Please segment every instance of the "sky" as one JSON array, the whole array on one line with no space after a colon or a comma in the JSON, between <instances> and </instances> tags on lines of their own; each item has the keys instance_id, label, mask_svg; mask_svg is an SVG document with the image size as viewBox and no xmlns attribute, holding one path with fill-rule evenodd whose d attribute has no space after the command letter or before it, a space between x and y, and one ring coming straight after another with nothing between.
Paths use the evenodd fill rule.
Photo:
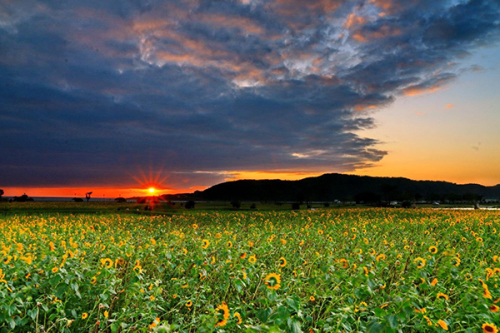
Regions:
<instances>
[{"instance_id":1,"label":"sky","mask_svg":"<svg viewBox=\"0 0 500 333\"><path fill-rule=\"evenodd\" d=\"M298 179L333 172L494 185L500 183L500 3L496 1L335 0L127 1L0 0L0 186L8 197L25 193L31 196L82 196L89 191L107 197L140 195L153 186L162 193L193 192L230 179Z\"/></svg>"}]
</instances>

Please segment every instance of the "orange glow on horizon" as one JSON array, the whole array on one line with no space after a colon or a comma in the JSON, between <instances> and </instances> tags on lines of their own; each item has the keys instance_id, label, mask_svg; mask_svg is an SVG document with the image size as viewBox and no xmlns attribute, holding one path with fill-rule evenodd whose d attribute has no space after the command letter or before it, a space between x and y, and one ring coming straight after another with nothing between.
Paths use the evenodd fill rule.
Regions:
<instances>
[{"instance_id":1,"label":"orange glow on horizon","mask_svg":"<svg viewBox=\"0 0 500 333\"><path fill-rule=\"evenodd\" d=\"M153 194L157 195L170 194L193 192L193 189L181 189L159 188L154 188L152 193L150 188L98 188L90 186L83 188L56 188L34 187L1 187L5 192L3 196L6 197L20 196L25 193L31 197L66 197L71 198L75 197L80 198L85 198L85 193L93 191L92 198L107 198L114 199L120 197L128 198L131 197L140 197Z\"/></svg>"}]
</instances>

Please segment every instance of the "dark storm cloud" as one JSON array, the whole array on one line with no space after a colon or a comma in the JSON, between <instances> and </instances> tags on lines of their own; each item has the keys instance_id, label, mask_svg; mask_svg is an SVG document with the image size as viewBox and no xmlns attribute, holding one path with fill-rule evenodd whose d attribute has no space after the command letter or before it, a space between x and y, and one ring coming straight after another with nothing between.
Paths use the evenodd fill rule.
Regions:
<instances>
[{"instance_id":1,"label":"dark storm cloud","mask_svg":"<svg viewBox=\"0 0 500 333\"><path fill-rule=\"evenodd\" d=\"M93 1L70 3L63 1L8 1L0 10L0 185L7 186L135 185L132 176L145 166L164 170L170 187L184 188L223 180L225 171L242 170L320 171L347 171L367 167L383 158L386 152L376 149L377 140L361 137L361 130L374 127L370 113L389 104L400 94L413 95L435 90L452 81L463 71L457 64L475 48L496 42L499 36L499 4L494 1L394 1L274 0L209 1L187 0L183 1Z\"/></svg>"}]
</instances>

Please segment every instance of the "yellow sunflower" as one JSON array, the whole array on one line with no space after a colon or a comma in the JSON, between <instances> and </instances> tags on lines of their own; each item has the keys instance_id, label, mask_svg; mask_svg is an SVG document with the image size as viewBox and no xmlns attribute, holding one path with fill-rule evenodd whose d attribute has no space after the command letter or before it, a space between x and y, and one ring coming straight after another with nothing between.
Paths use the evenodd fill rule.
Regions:
<instances>
[{"instance_id":1,"label":"yellow sunflower","mask_svg":"<svg viewBox=\"0 0 500 333\"><path fill-rule=\"evenodd\" d=\"M486 323L482 325L483 332L486 333L496 333L498 332L498 328L492 323Z\"/></svg>"},{"instance_id":2,"label":"yellow sunflower","mask_svg":"<svg viewBox=\"0 0 500 333\"><path fill-rule=\"evenodd\" d=\"M419 257L415 259L414 258L414 262L417 264L417 268L423 268L426 264L426 259Z\"/></svg>"},{"instance_id":3,"label":"yellow sunflower","mask_svg":"<svg viewBox=\"0 0 500 333\"><path fill-rule=\"evenodd\" d=\"M223 318L216 323L215 326L216 327L222 327L226 325L227 324L227 320L230 318L230 314L229 309L226 303L224 302L222 302L222 304L216 307L216 311L218 314L222 314Z\"/></svg>"},{"instance_id":4,"label":"yellow sunflower","mask_svg":"<svg viewBox=\"0 0 500 333\"><path fill-rule=\"evenodd\" d=\"M101 259L101 266L103 266L107 268L111 268L113 265L113 261L111 259L107 258L105 259Z\"/></svg>"},{"instance_id":5,"label":"yellow sunflower","mask_svg":"<svg viewBox=\"0 0 500 333\"><path fill-rule=\"evenodd\" d=\"M210 243L207 239L203 239L202 244L202 248L204 249L208 248L208 247Z\"/></svg>"},{"instance_id":6,"label":"yellow sunflower","mask_svg":"<svg viewBox=\"0 0 500 333\"><path fill-rule=\"evenodd\" d=\"M448 330L448 326L446 322L442 320L438 320L437 325L438 325L443 329L447 331Z\"/></svg>"},{"instance_id":7,"label":"yellow sunflower","mask_svg":"<svg viewBox=\"0 0 500 333\"><path fill-rule=\"evenodd\" d=\"M495 312L495 313L499 311L499 307L496 305L490 305L489 309L490 309L491 312Z\"/></svg>"},{"instance_id":8,"label":"yellow sunflower","mask_svg":"<svg viewBox=\"0 0 500 333\"><path fill-rule=\"evenodd\" d=\"M430 246L428 250L429 250L430 253L435 254L439 251L438 250L436 246Z\"/></svg>"},{"instance_id":9,"label":"yellow sunflower","mask_svg":"<svg viewBox=\"0 0 500 333\"><path fill-rule=\"evenodd\" d=\"M280 282L281 284L281 279L279 274L271 273L264 278L267 288L275 290L279 289L281 287Z\"/></svg>"},{"instance_id":10,"label":"yellow sunflower","mask_svg":"<svg viewBox=\"0 0 500 333\"><path fill-rule=\"evenodd\" d=\"M233 317L237 318L238 320L237 324L241 324L242 323L242 319L240 314L237 312L236 311L233 315Z\"/></svg>"},{"instance_id":11,"label":"yellow sunflower","mask_svg":"<svg viewBox=\"0 0 500 333\"><path fill-rule=\"evenodd\" d=\"M436 297L439 298L443 298L447 300L449 300L449 296L445 294L440 292L439 294L438 292Z\"/></svg>"},{"instance_id":12,"label":"yellow sunflower","mask_svg":"<svg viewBox=\"0 0 500 333\"><path fill-rule=\"evenodd\" d=\"M88 318L88 314L87 313L83 313L82 315L82 319L84 319Z\"/></svg>"},{"instance_id":13,"label":"yellow sunflower","mask_svg":"<svg viewBox=\"0 0 500 333\"><path fill-rule=\"evenodd\" d=\"M286 266L287 262L285 258L284 257L280 257L282 258L279 258L279 265L282 267Z\"/></svg>"},{"instance_id":14,"label":"yellow sunflower","mask_svg":"<svg viewBox=\"0 0 500 333\"><path fill-rule=\"evenodd\" d=\"M256 257L257 256L253 255L251 256L250 256L248 260L249 260L250 263L255 263L256 261Z\"/></svg>"}]
</instances>

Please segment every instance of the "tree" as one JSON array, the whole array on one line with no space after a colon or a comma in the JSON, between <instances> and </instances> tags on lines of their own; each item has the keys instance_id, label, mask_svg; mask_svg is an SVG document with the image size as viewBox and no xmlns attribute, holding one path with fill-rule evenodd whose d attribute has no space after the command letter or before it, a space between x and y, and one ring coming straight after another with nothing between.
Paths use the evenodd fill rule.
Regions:
<instances>
[{"instance_id":1,"label":"tree","mask_svg":"<svg viewBox=\"0 0 500 333\"><path fill-rule=\"evenodd\" d=\"M185 203L185 208L187 209L191 209L195 207L195 202L192 200L190 200Z\"/></svg>"},{"instance_id":2,"label":"tree","mask_svg":"<svg viewBox=\"0 0 500 333\"><path fill-rule=\"evenodd\" d=\"M91 194L94 192L89 192L87 193L86 194L86 199L88 203L91 197Z\"/></svg>"},{"instance_id":3,"label":"tree","mask_svg":"<svg viewBox=\"0 0 500 333\"><path fill-rule=\"evenodd\" d=\"M235 209L239 209L241 206L241 202L238 200L232 200L231 202L231 206Z\"/></svg>"},{"instance_id":4,"label":"tree","mask_svg":"<svg viewBox=\"0 0 500 333\"><path fill-rule=\"evenodd\" d=\"M0 191L0 200L2 196L3 196L4 192L1 188Z\"/></svg>"},{"instance_id":5,"label":"tree","mask_svg":"<svg viewBox=\"0 0 500 333\"><path fill-rule=\"evenodd\" d=\"M127 201L126 199L122 197L117 197L119 198L115 198L114 201L118 203L126 203Z\"/></svg>"}]
</instances>

